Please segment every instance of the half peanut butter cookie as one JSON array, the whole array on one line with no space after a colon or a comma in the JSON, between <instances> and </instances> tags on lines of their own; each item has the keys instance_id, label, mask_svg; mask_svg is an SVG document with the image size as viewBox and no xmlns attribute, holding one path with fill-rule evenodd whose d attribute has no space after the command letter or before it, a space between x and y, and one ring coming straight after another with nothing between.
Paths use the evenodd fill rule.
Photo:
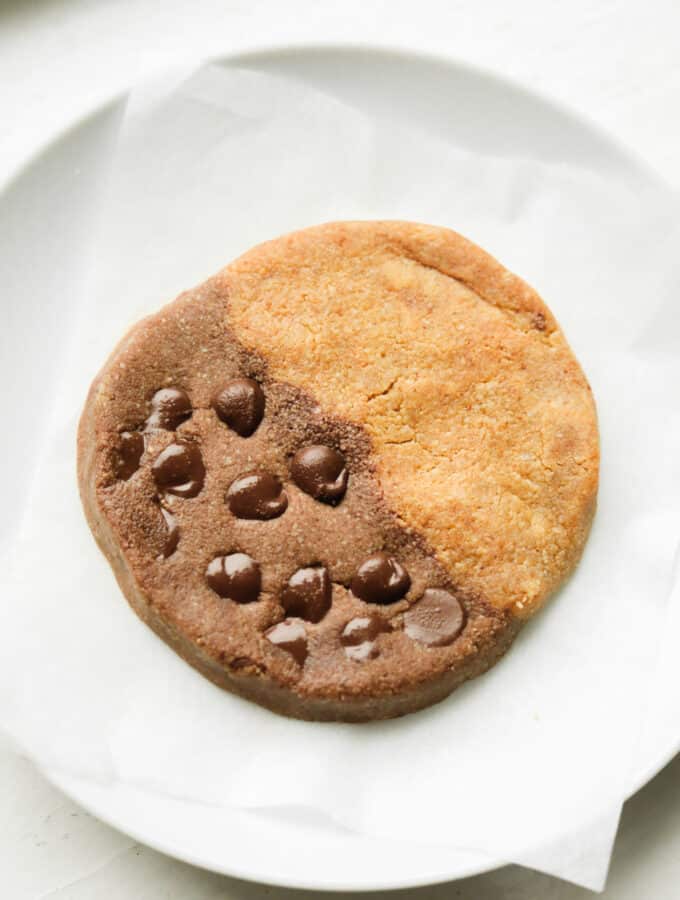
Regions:
<instances>
[{"instance_id":1,"label":"half peanut butter cookie","mask_svg":"<svg viewBox=\"0 0 680 900\"><path fill-rule=\"evenodd\" d=\"M363 721L402 715L436 702L498 660L523 624L571 572L583 549L595 508L599 458L596 414L589 385L549 309L532 289L475 245L447 229L390 221L333 223L304 230L256 247L206 282L135 326L117 347L92 386L79 427L79 485L89 524L132 607L176 652L218 685L286 715L309 719Z\"/></svg>"}]
</instances>

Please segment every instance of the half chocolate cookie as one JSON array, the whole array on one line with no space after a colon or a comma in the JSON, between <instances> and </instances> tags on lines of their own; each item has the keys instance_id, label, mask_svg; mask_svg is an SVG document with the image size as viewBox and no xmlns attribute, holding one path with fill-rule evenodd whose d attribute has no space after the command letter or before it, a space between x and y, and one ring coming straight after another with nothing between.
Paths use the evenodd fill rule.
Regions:
<instances>
[{"instance_id":1,"label":"half chocolate cookie","mask_svg":"<svg viewBox=\"0 0 680 900\"><path fill-rule=\"evenodd\" d=\"M92 385L80 423L78 453L80 490L89 524L133 609L180 655L218 685L286 715L319 720L363 721L402 715L438 701L467 679L484 672L505 652L521 625L570 573L581 555L595 508L599 457L596 415L590 388L551 313L534 291L475 245L449 230L402 222L346 222L314 227L261 245L138 325L120 343Z\"/></svg>"}]
</instances>

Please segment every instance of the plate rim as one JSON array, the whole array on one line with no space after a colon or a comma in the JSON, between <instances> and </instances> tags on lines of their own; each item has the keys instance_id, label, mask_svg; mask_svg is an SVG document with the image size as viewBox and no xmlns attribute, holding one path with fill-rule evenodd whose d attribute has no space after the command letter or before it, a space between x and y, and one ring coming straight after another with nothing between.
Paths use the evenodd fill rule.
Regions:
<instances>
[{"instance_id":1,"label":"plate rim","mask_svg":"<svg viewBox=\"0 0 680 900\"><path fill-rule=\"evenodd\" d=\"M443 53L425 48L419 49L397 43L375 43L368 41L339 42L334 40L315 39L306 41L279 43L274 41L239 49L235 51L195 58L196 63L217 64L256 63L259 58L293 56L297 54L348 53L362 53L397 59L406 57L418 62L466 71L490 84L508 87L515 93L540 104L585 127L618 154L637 175L654 182L658 187L672 192L673 188L653 166L638 152L595 120L565 102L551 97L509 76L505 76L486 66L447 56ZM54 146L126 99L135 80L129 79L120 87L109 91L67 120L61 128L52 132L46 140L32 148L17 165L4 175L0 172L0 199Z\"/></svg>"},{"instance_id":2,"label":"plate rim","mask_svg":"<svg viewBox=\"0 0 680 900\"><path fill-rule=\"evenodd\" d=\"M463 71L496 87L505 89L555 112L573 124L593 134L625 163L631 174L664 190L673 191L671 187L643 157L586 115L568 105L489 68L448 56L441 52L389 43L374 43L369 41L347 42L318 39L309 41L259 44L202 58L204 62L225 65L255 65L264 59L293 57L297 54L320 55L324 53L377 55L410 63L436 65L455 73ZM231 861L228 866L216 865L215 861L202 859L187 851L151 838L106 809L92 798L89 781L48 767L36 765L48 781L102 821L157 851L205 870L252 882L275 886L328 892L393 890L438 884L491 871L506 863L489 857L487 863L473 863L467 868L459 867L455 873L428 875L395 881L373 879L369 884L348 880L331 884L312 879L281 879L240 868L237 862ZM35 147L4 177L0 177L0 202L22 179L30 176L30 170L60 144L108 113L125 100L132 82L98 99ZM680 750L680 734L670 746L666 746L649 762L642 766L635 766L628 798L634 795L669 763ZM153 791L142 789L145 794L153 797Z\"/></svg>"},{"instance_id":3,"label":"plate rim","mask_svg":"<svg viewBox=\"0 0 680 900\"><path fill-rule=\"evenodd\" d=\"M206 871L252 883L295 890L317 891L325 893L395 891L447 883L487 873L506 865L505 861L488 856L485 862L480 861L484 854L480 851L468 851L479 854L477 861L459 867L456 874L445 873L416 875L407 880L373 879L369 884L349 878L341 882L334 881L332 886L325 882L312 878L277 879L275 874L264 876L232 862L227 866L216 865L214 861L204 859L194 853L182 850L181 854L156 838L151 839L141 831L129 826L110 812L100 813L101 806L92 796L92 786L84 779L52 769L36 766L50 783L80 805L87 811L111 827L158 852ZM148 796L153 796L153 790L121 784L123 790L129 787ZM357 832L356 837L359 841L364 837L388 844L395 844L386 839L364 836ZM258 815L258 810L245 809L234 812ZM182 799L171 797L172 802L182 803ZM458 848L463 852L468 852L467 848Z\"/></svg>"}]
</instances>

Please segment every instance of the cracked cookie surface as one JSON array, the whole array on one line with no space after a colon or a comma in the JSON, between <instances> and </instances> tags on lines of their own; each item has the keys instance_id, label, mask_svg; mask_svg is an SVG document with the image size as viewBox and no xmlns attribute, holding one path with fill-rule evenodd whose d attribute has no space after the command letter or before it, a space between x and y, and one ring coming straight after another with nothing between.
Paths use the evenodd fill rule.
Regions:
<instances>
[{"instance_id":1,"label":"cracked cookie surface","mask_svg":"<svg viewBox=\"0 0 680 900\"><path fill-rule=\"evenodd\" d=\"M485 670L504 652L522 622L566 576L579 557L595 507L598 452L596 418L588 385L550 312L532 290L479 249L451 231L406 223L331 223L260 245L202 285L135 326L114 352L92 387L79 428L79 480L87 518L131 605L179 653L216 683L280 712L305 718L359 721L402 714L437 701L463 681Z\"/></svg>"}]
</instances>

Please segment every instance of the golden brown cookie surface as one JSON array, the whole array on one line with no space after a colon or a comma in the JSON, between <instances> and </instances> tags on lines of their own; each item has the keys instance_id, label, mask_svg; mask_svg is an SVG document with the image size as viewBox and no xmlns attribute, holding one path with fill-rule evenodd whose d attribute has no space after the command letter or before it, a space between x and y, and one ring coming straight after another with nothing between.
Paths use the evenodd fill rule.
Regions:
<instances>
[{"instance_id":1,"label":"golden brown cookie surface","mask_svg":"<svg viewBox=\"0 0 680 900\"><path fill-rule=\"evenodd\" d=\"M440 699L462 681L488 668L506 648L521 623L567 575L580 556L594 510L598 460L597 426L590 390L552 316L535 292L480 250L451 231L405 223L336 223L299 232L257 247L198 288L135 327L112 356L93 386L81 423L78 458L81 490L89 521L132 606L184 657L221 685L284 713L310 718L371 719L404 713Z\"/></svg>"}]
</instances>

